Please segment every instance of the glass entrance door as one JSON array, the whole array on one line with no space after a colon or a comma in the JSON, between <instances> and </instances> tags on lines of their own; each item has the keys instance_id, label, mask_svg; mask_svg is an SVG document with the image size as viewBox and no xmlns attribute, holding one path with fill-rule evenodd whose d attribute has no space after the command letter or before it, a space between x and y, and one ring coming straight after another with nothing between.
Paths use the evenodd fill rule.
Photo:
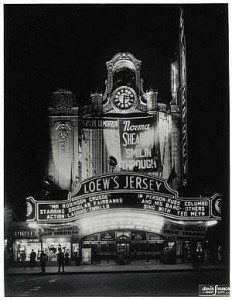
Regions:
<instances>
[{"instance_id":1,"label":"glass entrance door","mask_svg":"<svg viewBox=\"0 0 232 300\"><path fill-rule=\"evenodd\" d=\"M130 261L130 242L128 238L124 236L120 237L119 237L117 241L117 262L120 264L124 264L129 261Z\"/></svg>"},{"instance_id":2,"label":"glass entrance door","mask_svg":"<svg viewBox=\"0 0 232 300\"><path fill-rule=\"evenodd\" d=\"M117 253L121 252L122 251L126 254L124 255L129 255L130 253L130 246L129 242L120 242L118 243L117 244Z\"/></svg>"}]
</instances>

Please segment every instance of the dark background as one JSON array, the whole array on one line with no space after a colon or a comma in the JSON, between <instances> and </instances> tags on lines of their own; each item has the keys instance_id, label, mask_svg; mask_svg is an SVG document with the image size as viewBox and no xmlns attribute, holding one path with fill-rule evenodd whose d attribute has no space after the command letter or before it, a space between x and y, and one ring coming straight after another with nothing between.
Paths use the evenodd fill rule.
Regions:
<instances>
[{"instance_id":1,"label":"dark background","mask_svg":"<svg viewBox=\"0 0 232 300\"><path fill-rule=\"evenodd\" d=\"M90 103L90 93L96 91L104 91L104 82L107 76L105 62L109 60L118 52L130 52L142 61L142 75L145 90L151 86L158 86L160 101L170 102L170 61L177 48L180 10L178 5L148 5L134 4L128 5L104 4L47 5L5 5L4 14L5 30L4 35L5 55L5 169L5 206L13 209L20 220L25 219L25 198L30 195L38 199L45 173L48 137L47 112L51 94L59 88L71 90L76 96L78 106ZM226 4L195 4L191 5L182 5L184 12L187 53L189 156L189 183L185 193L193 195L204 194L206 185L211 190L222 194L224 203L222 227L227 237L229 226L229 98L228 73L228 13Z\"/></svg>"}]
</instances>

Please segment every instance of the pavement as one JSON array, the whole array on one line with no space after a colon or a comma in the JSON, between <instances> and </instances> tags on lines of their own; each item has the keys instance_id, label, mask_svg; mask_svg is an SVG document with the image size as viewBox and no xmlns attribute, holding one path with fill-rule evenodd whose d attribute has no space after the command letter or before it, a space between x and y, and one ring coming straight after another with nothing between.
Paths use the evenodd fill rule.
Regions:
<instances>
[{"instance_id":1,"label":"pavement","mask_svg":"<svg viewBox=\"0 0 232 300\"><path fill-rule=\"evenodd\" d=\"M222 265L202 265L197 268L192 266L192 264L184 263L169 264L165 264L158 262L154 260L148 261L137 261L133 263L123 265L119 265L114 262L116 261L103 261L99 264L84 265L76 266L71 262L69 266L65 266L65 273L61 272L60 274L74 274L105 273L138 272L177 272L186 271L184 272L194 271L213 270L228 269L230 266ZM41 270L40 266L36 266L32 268L28 266L27 267L19 266L10 266L8 269L8 275L36 275L41 274ZM46 268L46 274L50 275L58 273L58 267L55 263L55 265L48 265Z\"/></svg>"}]
</instances>

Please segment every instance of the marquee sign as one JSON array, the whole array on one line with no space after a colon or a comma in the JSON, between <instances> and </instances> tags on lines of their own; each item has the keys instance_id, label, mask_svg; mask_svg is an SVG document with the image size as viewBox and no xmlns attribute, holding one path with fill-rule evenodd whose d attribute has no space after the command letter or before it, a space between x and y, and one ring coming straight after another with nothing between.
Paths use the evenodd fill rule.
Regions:
<instances>
[{"instance_id":1,"label":"marquee sign","mask_svg":"<svg viewBox=\"0 0 232 300\"><path fill-rule=\"evenodd\" d=\"M37 201L30 197L26 199L33 209L27 220L36 220L40 222L52 223L73 221L86 214L113 209L135 209L163 216L170 219L181 220L201 220L205 221L215 219L220 219L221 211L221 198L217 193L212 197L196 197L186 198L178 197L178 193L170 188L167 184L166 180L152 176L144 175L137 173L122 172L120 173L113 173L95 177L81 182L78 188L74 193L70 194L67 200L47 201Z\"/></svg>"}]
</instances>

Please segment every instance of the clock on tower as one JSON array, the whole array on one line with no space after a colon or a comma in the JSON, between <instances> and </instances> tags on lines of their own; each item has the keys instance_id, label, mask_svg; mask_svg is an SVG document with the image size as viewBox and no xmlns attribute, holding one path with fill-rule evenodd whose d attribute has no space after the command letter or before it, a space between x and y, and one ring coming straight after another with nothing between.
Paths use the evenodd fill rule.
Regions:
<instances>
[{"instance_id":1,"label":"clock on tower","mask_svg":"<svg viewBox=\"0 0 232 300\"><path fill-rule=\"evenodd\" d=\"M134 104L136 100L136 95L133 89L127 86L121 86L114 91L112 97L113 103L118 109L125 110L130 109Z\"/></svg>"}]
</instances>

